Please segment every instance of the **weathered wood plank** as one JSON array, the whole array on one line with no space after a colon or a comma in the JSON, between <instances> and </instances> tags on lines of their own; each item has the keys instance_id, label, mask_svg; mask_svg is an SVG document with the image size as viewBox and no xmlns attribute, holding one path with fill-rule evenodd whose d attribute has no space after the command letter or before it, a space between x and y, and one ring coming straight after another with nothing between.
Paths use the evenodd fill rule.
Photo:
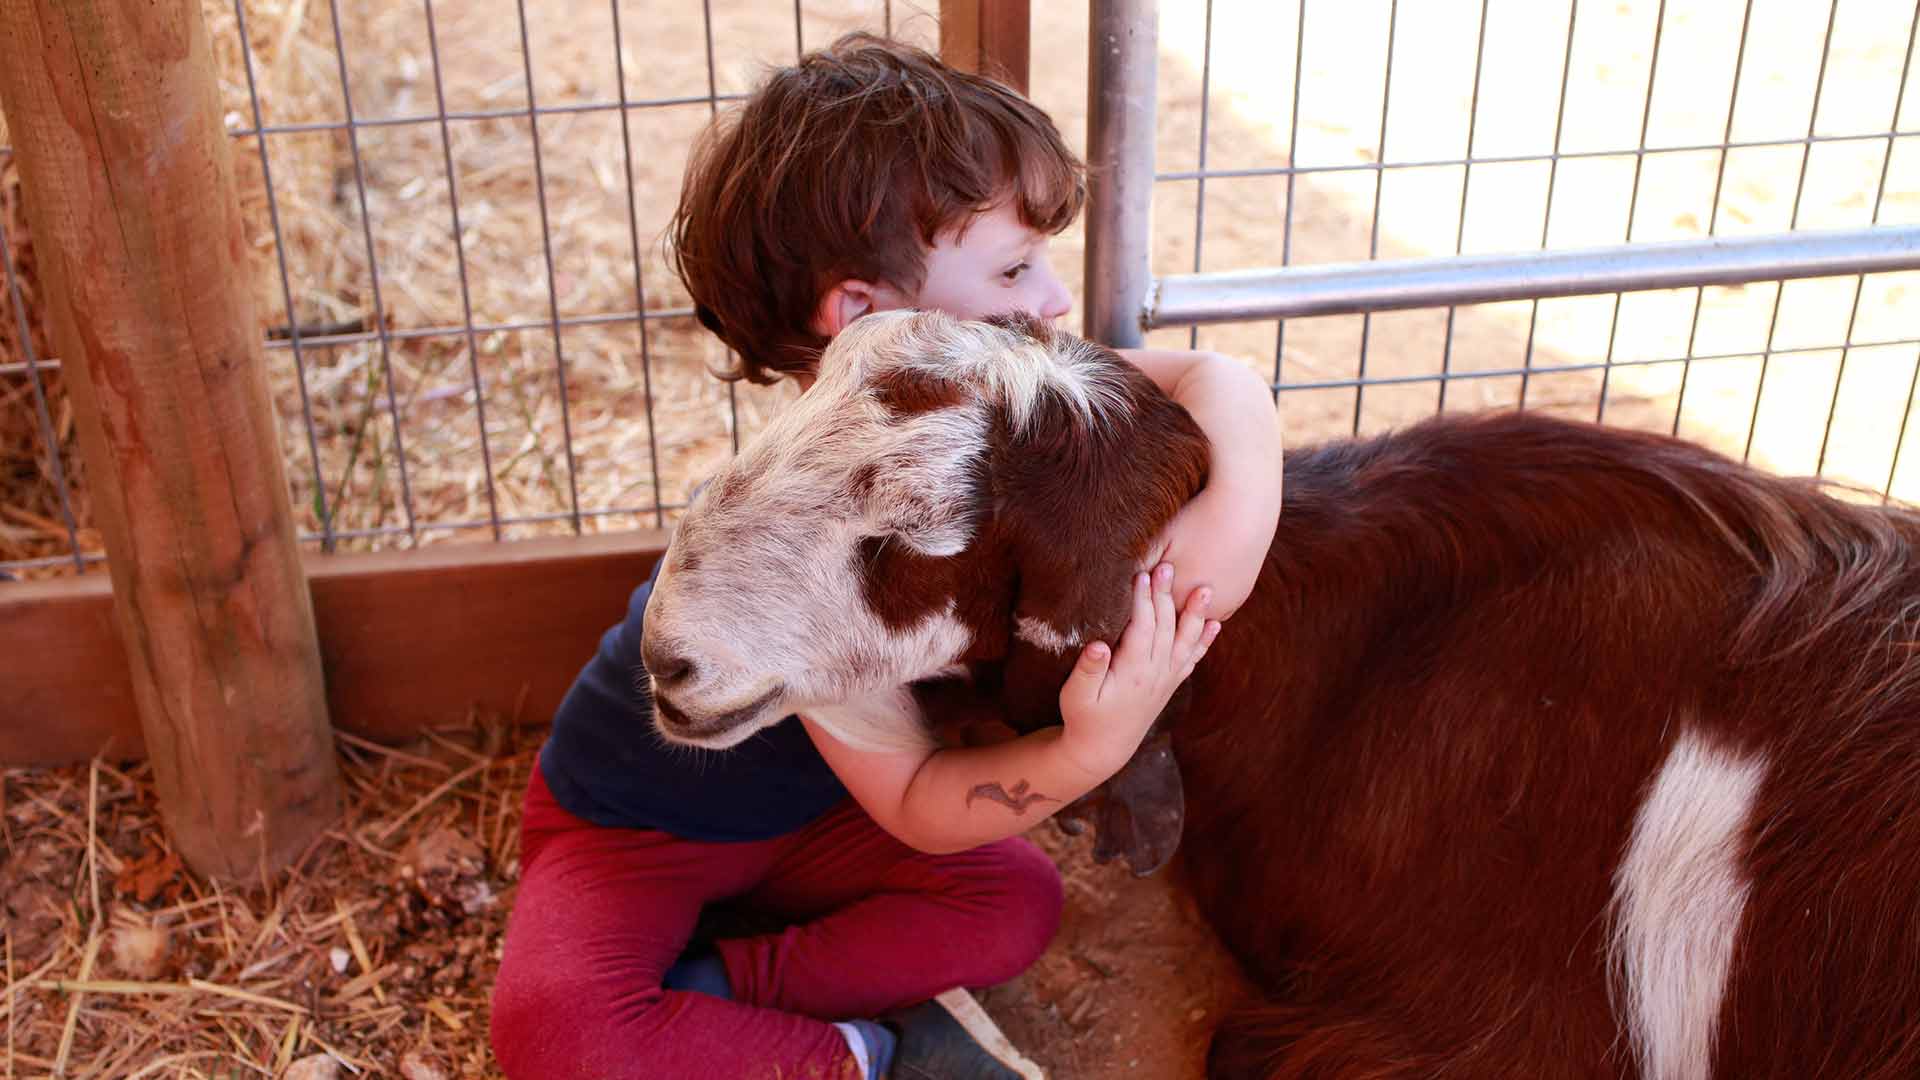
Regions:
<instances>
[{"instance_id":1,"label":"weathered wood plank","mask_svg":"<svg viewBox=\"0 0 1920 1080\"><path fill-rule=\"evenodd\" d=\"M584 538L429 547L415 551L364 555L306 556L332 717L340 728L384 741L400 740L427 726L458 724L474 709L510 714L532 724L546 721L606 630L622 617L631 590L646 578L666 543L667 533L646 531ZM116 760L142 757L145 750L106 578L96 577L0 586L0 764L17 765L81 762L98 752Z\"/></svg>"}]
</instances>

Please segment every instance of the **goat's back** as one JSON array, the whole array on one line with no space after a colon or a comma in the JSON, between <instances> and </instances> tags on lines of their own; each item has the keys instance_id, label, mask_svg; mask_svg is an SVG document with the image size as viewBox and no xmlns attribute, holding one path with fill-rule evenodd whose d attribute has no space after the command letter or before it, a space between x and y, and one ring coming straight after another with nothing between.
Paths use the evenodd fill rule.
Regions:
<instances>
[{"instance_id":1,"label":"goat's back","mask_svg":"<svg viewBox=\"0 0 1920 1080\"><path fill-rule=\"evenodd\" d=\"M1275 1003L1236 1017L1215 1044L1220 1075L1705 1076L1870 1076L1912 1076L1920 1066L1920 798L1912 619L1920 591L1911 515L1840 502L1675 440L1524 415L1434 421L1388 437L1290 454L1281 527L1258 589L1204 662L1176 745L1190 798L1184 859L1204 909Z\"/></svg>"}]
</instances>

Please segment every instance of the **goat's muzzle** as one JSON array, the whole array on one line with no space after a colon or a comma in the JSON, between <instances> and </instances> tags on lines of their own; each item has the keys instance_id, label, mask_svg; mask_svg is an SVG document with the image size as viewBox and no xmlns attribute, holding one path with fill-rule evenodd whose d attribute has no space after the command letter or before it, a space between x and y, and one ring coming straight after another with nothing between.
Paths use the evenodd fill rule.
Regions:
<instances>
[{"instance_id":1,"label":"goat's muzzle","mask_svg":"<svg viewBox=\"0 0 1920 1080\"><path fill-rule=\"evenodd\" d=\"M656 683L654 690L654 715L656 728L670 740L715 749L725 749L740 742L745 736L762 727L767 713L785 691L785 684L777 684L745 705L712 714L692 714L675 705L667 693Z\"/></svg>"},{"instance_id":2,"label":"goat's muzzle","mask_svg":"<svg viewBox=\"0 0 1920 1080\"><path fill-rule=\"evenodd\" d=\"M652 636L643 634L641 647L642 661L658 692L691 683L696 675L696 666L693 660L677 650L657 640Z\"/></svg>"}]
</instances>

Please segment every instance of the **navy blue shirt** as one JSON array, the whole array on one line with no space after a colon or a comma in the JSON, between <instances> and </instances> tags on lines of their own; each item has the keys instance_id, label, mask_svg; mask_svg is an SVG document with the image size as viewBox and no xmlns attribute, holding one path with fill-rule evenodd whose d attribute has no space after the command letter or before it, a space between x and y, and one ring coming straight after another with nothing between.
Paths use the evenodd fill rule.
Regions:
<instances>
[{"instance_id":1,"label":"navy blue shirt","mask_svg":"<svg viewBox=\"0 0 1920 1080\"><path fill-rule=\"evenodd\" d=\"M577 677L560 706L538 763L557 802L572 814L602 826L657 829L694 841L747 841L768 839L800 829L849 796L847 791L820 756L799 721L791 715L730 750L716 752L666 744L654 728L640 661L641 622L660 566L648 580L632 592L626 618L604 634L597 652Z\"/></svg>"}]
</instances>

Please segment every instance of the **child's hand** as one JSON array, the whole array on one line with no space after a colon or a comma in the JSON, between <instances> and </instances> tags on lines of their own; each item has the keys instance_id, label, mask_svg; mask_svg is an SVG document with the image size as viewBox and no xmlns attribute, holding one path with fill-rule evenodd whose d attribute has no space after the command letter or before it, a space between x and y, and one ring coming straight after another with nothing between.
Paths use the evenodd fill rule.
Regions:
<instances>
[{"instance_id":1,"label":"child's hand","mask_svg":"<svg viewBox=\"0 0 1920 1080\"><path fill-rule=\"evenodd\" d=\"M1136 574L1131 617L1115 653L1099 640L1086 646L1059 697L1065 728L1061 745L1073 763L1103 783L1129 760L1176 688L1186 679L1220 630L1220 623L1206 618L1211 588L1194 589L1183 611L1176 614L1172 598L1173 566L1163 562L1150 574Z\"/></svg>"}]
</instances>

